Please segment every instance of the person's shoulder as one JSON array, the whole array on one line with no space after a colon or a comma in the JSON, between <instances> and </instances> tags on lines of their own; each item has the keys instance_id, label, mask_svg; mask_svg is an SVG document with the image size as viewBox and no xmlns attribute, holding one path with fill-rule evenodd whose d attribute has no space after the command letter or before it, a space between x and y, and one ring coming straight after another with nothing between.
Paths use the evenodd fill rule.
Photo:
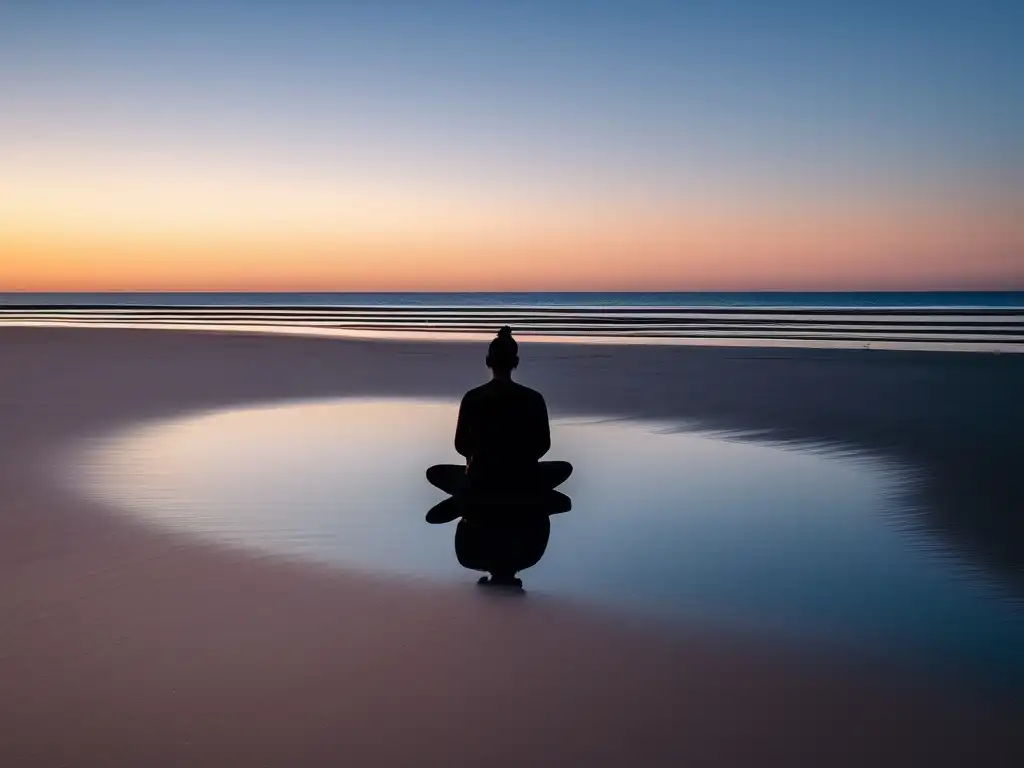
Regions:
<instances>
[{"instance_id":1,"label":"person's shoulder","mask_svg":"<svg viewBox=\"0 0 1024 768\"><path fill-rule=\"evenodd\" d=\"M484 395L487 389L487 383L473 388L468 391L463 395L462 400L463 403L470 402L477 400Z\"/></svg>"},{"instance_id":2,"label":"person's shoulder","mask_svg":"<svg viewBox=\"0 0 1024 768\"><path fill-rule=\"evenodd\" d=\"M514 382L521 397L536 402L543 403L544 401L543 395L538 391L524 385Z\"/></svg>"}]
</instances>

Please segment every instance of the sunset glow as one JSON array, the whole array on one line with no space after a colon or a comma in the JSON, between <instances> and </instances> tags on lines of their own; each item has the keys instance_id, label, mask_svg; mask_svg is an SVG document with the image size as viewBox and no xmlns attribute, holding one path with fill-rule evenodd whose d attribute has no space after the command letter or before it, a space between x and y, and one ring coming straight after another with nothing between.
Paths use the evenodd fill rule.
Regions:
<instances>
[{"instance_id":1,"label":"sunset glow","mask_svg":"<svg viewBox=\"0 0 1024 768\"><path fill-rule=\"evenodd\" d=\"M809 15L796 32L774 17L761 19L764 36L739 47L752 9L685 15L655 6L633 18L600 6L585 18L527 3L514 15L443 2L444 13L339 11L293 16L285 6L258 3L224 7L204 17L199 6L162 6L127 16L102 3L85 25L71 6L62 14L0 10L0 90L8 95L0 135L0 290L759 290L1024 288L1024 228L1019 101L1013 102L1004 57L1017 57L996 19L874 11L879 29ZM924 41L929 66L904 58ZM876 67L892 67L892 79L876 79Z\"/></svg>"}]
</instances>

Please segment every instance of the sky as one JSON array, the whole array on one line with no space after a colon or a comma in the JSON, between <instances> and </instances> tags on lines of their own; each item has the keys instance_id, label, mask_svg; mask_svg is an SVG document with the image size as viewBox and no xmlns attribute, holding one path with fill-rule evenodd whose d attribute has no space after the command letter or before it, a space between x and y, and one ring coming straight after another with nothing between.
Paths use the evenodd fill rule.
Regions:
<instances>
[{"instance_id":1,"label":"sky","mask_svg":"<svg viewBox=\"0 0 1024 768\"><path fill-rule=\"evenodd\" d=\"M1024 10L1019 2L703 2L421 1L325 2L67 2L0 0L0 290L791 290L1024 289Z\"/></svg>"}]
</instances>

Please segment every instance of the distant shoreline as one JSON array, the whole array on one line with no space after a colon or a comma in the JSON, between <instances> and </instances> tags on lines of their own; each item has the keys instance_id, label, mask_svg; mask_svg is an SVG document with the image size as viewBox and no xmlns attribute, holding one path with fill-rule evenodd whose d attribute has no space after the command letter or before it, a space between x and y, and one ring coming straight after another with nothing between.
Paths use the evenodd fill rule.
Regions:
<instances>
[{"instance_id":1,"label":"distant shoreline","mask_svg":"<svg viewBox=\"0 0 1024 768\"><path fill-rule=\"evenodd\" d=\"M1024 351L1024 292L1014 293L929 293L759 294L623 293L463 294L270 294L240 293L0 295L0 325L96 325L134 327L183 327L190 329L308 331L315 334L365 338L446 339L492 333L497 325L511 323L520 337L575 343L607 343L856 348L866 346L888 349L1015 353Z\"/></svg>"}]
</instances>

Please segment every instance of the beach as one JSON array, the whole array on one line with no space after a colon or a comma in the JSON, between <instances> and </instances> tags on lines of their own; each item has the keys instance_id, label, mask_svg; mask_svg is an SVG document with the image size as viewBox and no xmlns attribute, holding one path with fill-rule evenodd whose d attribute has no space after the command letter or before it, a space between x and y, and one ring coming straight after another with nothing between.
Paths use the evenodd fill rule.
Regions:
<instances>
[{"instance_id":1,"label":"beach","mask_svg":"<svg viewBox=\"0 0 1024 768\"><path fill-rule=\"evenodd\" d=\"M457 397L484 376L480 344L314 338L265 334L81 328L1 328L0 333L0 489L0 765L682 765L1020 765L1024 759L1024 703L1017 697L950 680L924 679L861 659L801 655L782 645L618 617L550 597L517 601L486 599L473 590L327 568L230 549L147 527L76 493L59 481L69 445L147 420L221 408L315 398L404 396ZM736 437L809 442L879 452L922 468L923 527L970 543L968 555L1024 595L1024 518L1006 512L1024 509L1021 450L1024 356L856 350L525 344L521 380L545 393L552 415L659 419Z\"/></svg>"}]
</instances>

